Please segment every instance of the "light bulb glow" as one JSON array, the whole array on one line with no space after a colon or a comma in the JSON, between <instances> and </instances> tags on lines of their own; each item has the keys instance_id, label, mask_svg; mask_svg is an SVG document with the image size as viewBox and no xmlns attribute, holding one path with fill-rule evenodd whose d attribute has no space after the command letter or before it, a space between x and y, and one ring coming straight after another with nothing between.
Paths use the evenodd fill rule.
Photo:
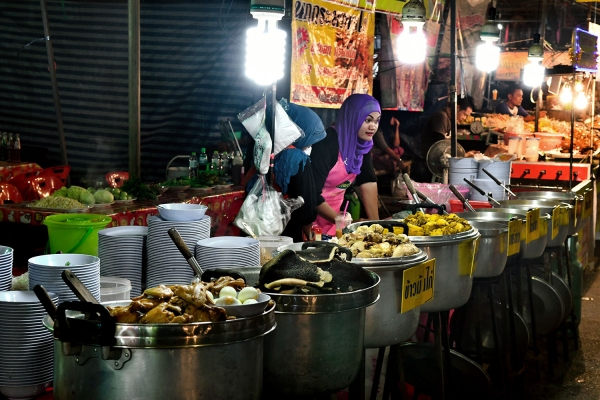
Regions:
<instances>
[{"instance_id":1,"label":"light bulb glow","mask_svg":"<svg viewBox=\"0 0 600 400\"><path fill-rule=\"evenodd\" d=\"M423 23L415 22L405 22L403 31L402 31L397 40L398 58L401 63L406 64L417 64L423 62L426 57L426 47L427 43L426 38L422 30Z\"/></svg>"},{"instance_id":2,"label":"light bulb glow","mask_svg":"<svg viewBox=\"0 0 600 400\"><path fill-rule=\"evenodd\" d=\"M531 62L524 67L523 79L523 83L527 86L532 87L536 87L541 85L543 81L544 77L545 68L537 61L533 61L535 62Z\"/></svg>"},{"instance_id":3,"label":"light bulb glow","mask_svg":"<svg viewBox=\"0 0 600 400\"><path fill-rule=\"evenodd\" d=\"M571 88L567 86L566 86L564 87L563 87L559 96L560 101L564 104L566 104L571 103L571 102L573 98Z\"/></svg>"},{"instance_id":4,"label":"light bulb glow","mask_svg":"<svg viewBox=\"0 0 600 400\"><path fill-rule=\"evenodd\" d=\"M486 41L476 47L476 65L479 70L487 72L491 72L497 69L499 62L500 49L491 42L490 41Z\"/></svg>"},{"instance_id":5,"label":"light bulb glow","mask_svg":"<svg viewBox=\"0 0 600 400\"><path fill-rule=\"evenodd\" d=\"M584 93L583 92L579 92L575 100L574 104L575 108L580 109L584 109L586 108L588 104L588 100Z\"/></svg>"},{"instance_id":6,"label":"light bulb glow","mask_svg":"<svg viewBox=\"0 0 600 400\"><path fill-rule=\"evenodd\" d=\"M576 81L575 87L575 91L578 92L582 92L583 88L583 86L582 82L578 81L577 83Z\"/></svg>"},{"instance_id":7,"label":"light bulb glow","mask_svg":"<svg viewBox=\"0 0 600 400\"><path fill-rule=\"evenodd\" d=\"M286 33L277 28L277 19L258 18L258 27L248 29L246 41L246 56L245 73L247 77L253 80L258 84L264 86L268 85L282 78L284 74L285 48L285 43Z\"/></svg>"}]
</instances>

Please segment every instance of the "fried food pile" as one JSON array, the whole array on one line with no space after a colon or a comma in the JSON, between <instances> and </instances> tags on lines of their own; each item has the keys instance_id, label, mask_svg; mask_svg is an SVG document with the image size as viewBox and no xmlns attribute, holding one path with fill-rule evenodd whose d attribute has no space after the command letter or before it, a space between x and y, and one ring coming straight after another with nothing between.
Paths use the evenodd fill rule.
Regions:
<instances>
[{"instance_id":1,"label":"fried food pile","mask_svg":"<svg viewBox=\"0 0 600 400\"><path fill-rule=\"evenodd\" d=\"M415 245L411 243L407 235L390 232L379 224L373 224L369 226L360 226L353 232L344 234L338 241L338 245L350 248L354 257L359 258L369 258L400 257L407 256L418 253L419 249Z\"/></svg>"},{"instance_id":2,"label":"fried food pile","mask_svg":"<svg viewBox=\"0 0 600 400\"><path fill-rule=\"evenodd\" d=\"M197 322L217 322L236 318L227 314L224 308L215 306L213 298L217 296L223 287L229 286L239 290L245 287L244 279L235 279L225 276L209 283L200 282L189 285L162 285L145 290L142 296L132 298L132 302L126 306L107 307L111 315L119 323L145 324L166 323L178 324Z\"/></svg>"},{"instance_id":3,"label":"fried food pile","mask_svg":"<svg viewBox=\"0 0 600 400\"><path fill-rule=\"evenodd\" d=\"M416 212L418 213L409 216L404 219L404 222L409 226L409 236L438 236L455 234L468 231L472 229L468 221L459 217L455 214L444 215L430 214L425 214L421 212Z\"/></svg>"}]
</instances>

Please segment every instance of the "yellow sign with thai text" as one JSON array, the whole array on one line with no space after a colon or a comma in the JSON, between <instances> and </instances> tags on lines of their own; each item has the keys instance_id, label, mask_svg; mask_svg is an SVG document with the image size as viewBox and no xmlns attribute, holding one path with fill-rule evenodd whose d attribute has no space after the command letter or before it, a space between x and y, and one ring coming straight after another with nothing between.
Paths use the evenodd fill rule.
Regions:
<instances>
[{"instance_id":1,"label":"yellow sign with thai text","mask_svg":"<svg viewBox=\"0 0 600 400\"><path fill-rule=\"evenodd\" d=\"M536 208L527 212L526 221L526 243L529 244L530 242L539 238L539 231L540 209Z\"/></svg>"},{"instance_id":2,"label":"yellow sign with thai text","mask_svg":"<svg viewBox=\"0 0 600 400\"><path fill-rule=\"evenodd\" d=\"M436 259L434 258L421 264L407 269L403 271L403 278L400 312L404 313L413 309L433 299L434 295L434 285L435 277Z\"/></svg>"},{"instance_id":3,"label":"yellow sign with thai text","mask_svg":"<svg viewBox=\"0 0 600 400\"><path fill-rule=\"evenodd\" d=\"M293 6L291 81L290 97L292 102L304 106L326 108L339 108L345 99L355 93L372 94L373 78L374 27L375 13L364 11L320 0L303 1L295 0Z\"/></svg>"},{"instance_id":4,"label":"yellow sign with thai text","mask_svg":"<svg viewBox=\"0 0 600 400\"><path fill-rule=\"evenodd\" d=\"M519 220L511 220L508 224L508 238L509 242L507 251L507 255L510 256L516 254L520 252L521 232L521 226L522 222Z\"/></svg>"},{"instance_id":5,"label":"yellow sign with thai text","mask_svg":"<svg viewBox=\"0 0 600 400\"><path fill-rule=\"evenodd\" d=\"M559 208L558 206L553 209L552 214L552 239L554 239L558 234L560 223L560 206Z\"/></svg>"}]
</instances>

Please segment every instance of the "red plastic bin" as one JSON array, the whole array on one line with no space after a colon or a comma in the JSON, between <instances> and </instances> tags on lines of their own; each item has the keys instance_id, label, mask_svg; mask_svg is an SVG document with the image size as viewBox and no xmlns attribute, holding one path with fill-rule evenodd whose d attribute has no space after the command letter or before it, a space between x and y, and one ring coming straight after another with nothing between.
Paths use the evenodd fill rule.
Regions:
<instances>
[{"instance_id":1,"label":"red plastic bin","mask_svg":"<svg viewBox=\"0 0 600 400\"><path fill-rule=\"evenodd\" d=\"M454 213L468 211L464 206L461 201L455 199L451 199L449 200L450 208L450 212ZM481 201L469 201L470 205L475 209L480 208L492 208L492 206L489 202Z\"/></svg>"}]
</instances>

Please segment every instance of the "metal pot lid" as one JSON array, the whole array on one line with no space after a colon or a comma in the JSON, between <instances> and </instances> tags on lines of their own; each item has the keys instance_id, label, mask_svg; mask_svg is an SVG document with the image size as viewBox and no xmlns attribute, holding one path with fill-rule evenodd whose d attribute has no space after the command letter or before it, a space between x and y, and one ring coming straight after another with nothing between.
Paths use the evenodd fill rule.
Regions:
<instances>
[{"instance_id":1,"label":"metal pot lid","mask_svg":"<svg viewBox=\"0 0 600 400\"><path fill-rule=\"evenodd\" d=\"M503 200L498 202L502 205L498 208L515 208L519 209L526 208L540 208L540 210L546 213L551 213L554 207L559 206L562 208L572 208L571 204L564 203L559 200L558 201L544 200L537 200L532 199L528 200Z\"/></svg>"},{"instance_id":2,"label":"metal pot lid","mask_svg":"<svg viewBox=\"0 0 600 400\"><path fill-rule=\"evenodd\" d=\"M343 312L367 307L375 303L379 298L379 289L380 277L372 271L366 270L373 278L374 284L367 288L351 292L336 294L298 295L268 293L276 303L276 308L275 313L296 314L311 314L334 313Z\"/></svg>"},{"instance_id":3,"label":"metal pot lid","mask_svg":"<svg viewBox=\"0 0 600 400\"><path fill-rule=\"evenodd\" d=\"M382 271L402 270L419 264L428 260L428 255L419 248L419 251L412 255L401 257L366 258L352 258L351 262L362 267L376 272L379 271L384 272Z\"/></svg>"},{"instance_id":4,"label":"metal pot lid","mask_svg":"<svg viewBox=\"0 0 600 400\"><path fill-rule=\"evenodd\" d=\"M517 192L516 200L523 199L541 199L539 200L556 199L563 200L569 202L573 202L577 199L582 200L583 196L570 192L563 192L541 191L529 191L525 192Z\"/></svg>"},{"instance_id":5,"label":"metal pot lid","mask_svg":"<svg viewBox=\"0 0 600 400\"><path fill-rule=\"evenodd\" d=\"M517 218L525 222L526 216L524 212L523 214L523 210L518 210L517 209L518 213L511 213L493 212L483 211L474 213L470 212L464 212L455 214L469 221L475 221L501 223L507 223L513 218ZM490 208L485 210L491 210Z\"/></svg>"},{"instance_id":6,"label":"metal pot lid","mask_svg":"<svg viewBox=\"0 0 600 400\"><path fill-rule=\"evenodd\" d=\"M131 324L117 323L115 331L116 342L114 347L121 348L183 348L230 344L253 339L264 335L275 329L276 325L274 310L276 305L271 305L261 314L252 317L216 322L204 322L181 324ZM43 320L45 327L52 332L54 331L54 322L47 314ZM111 306L117 306L128 305L131 301L120 301L106 302L102 305ZM70 318L84 318L81 313L74 311L68 311L66 315Z\"/></svg>"},{"instance_id":7,"label":"metal pot lid","mask_svg":"<svg viewBox=\"0 0 600 400\"><path fill-rule=\"evenodd\" d=\"M409 239L417 246L431 246L453 244L457 244L473 239L475 239L480 236L480 234L477 229L473 227L473 228L468 231L459 233L458 234L438 236L409 236Z\"/></svg>"}]
</instances>

